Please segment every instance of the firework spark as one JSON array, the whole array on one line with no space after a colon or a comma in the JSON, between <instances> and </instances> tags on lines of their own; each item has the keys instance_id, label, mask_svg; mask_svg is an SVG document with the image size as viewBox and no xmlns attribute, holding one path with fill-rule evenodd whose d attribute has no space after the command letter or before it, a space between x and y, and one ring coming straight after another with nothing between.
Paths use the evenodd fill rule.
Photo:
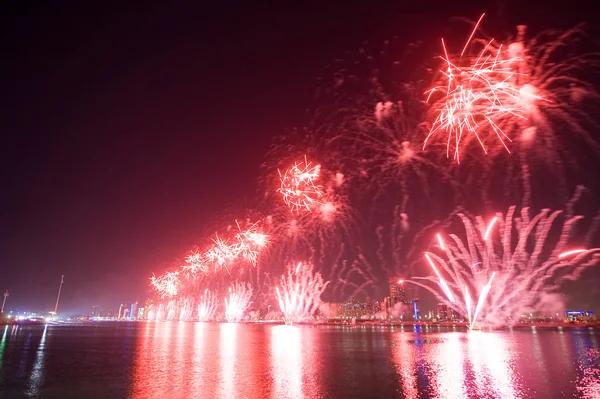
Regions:
<instances>
[{"instance_id":1,"label":"firework spark","mask_svg":"<svg viewBox=\"0 0 600 399\"><path fill-rule=\"evenodd\" d=\"M178 320L181 321L188 321L192 320L193 315L194 311L194 299L192 298L187 298L183 299L180 299Z\"/></svg>"},{"instance_id":2,"label":"firework spark","mask_svg":"<svg viewBox=\"0 0 600 399\"><path fill-rule=\"evenodd\" d=\"M280 286L276 286L276 293L280 309L283 312L285 324L290 324L311 319L321 304L321 295L329 282L324 283L320 273L314 273L312 265L300 262L296 266L288 265L286 274L281 276L281 282Z\"/></svg>"},{"instance_id":3,"label":"firework spark","mask_svg":"<svg viewBox=\"0 0 600 399\"><path fill-rule=\"evenodd\" d=\"M154 287L161 297L161 298L172 297L177 295L181 285L181 281L179 277L179 272L168 272L163 275L159 277L151 276L151 285Z\"/></svg>"},{"instance_id":4,"label":"firework spark","mask_svg":"<svg viewBox=\"0 0 600 399\"><path fill-rule=\"evenodd\" d=\"M257 222L245 230L241 230L239 223L236 221L239 232L236 236L237 246L236 250L243 258L255 266L257 264L258 258L262 250L267 246L269 236L258 231Z\"/></svg>"},{"instance_id":5,"label":"firework spark","mask_svg":"<svg viewBox=\"0 0 600 399\"><path fill-rule=\"evenodd\" d=\"M447 145L446 154L448 158L453 147L453 157L459 162L459 150L461 141L465 135L472 134L486 153L488 152L482 136L489 132L495 135L506 151L510 152L507 143L513 141L502 128L502 119L506 116L527 119L524 115L531 101L543 99L535 94L533 90L513 86L513 76L519 73L515 66L524 61L521 57L504 57L501 44L497 49L492 46L493 39L486 44L476 57L463 57L484 15L483 14L475 26L458 59L451 59L443 39L442 44L444 55L440 57L445 62L445 70L440 71L444 77L445 82L426 91L428 103L437 92L443 91L443 98L437 108L438 114L424 142L424 149L431 137L440 131L447 132Z\"/></svg>"},{"instance_id":6,"label":"firework spark","mask_svg":"<svg viewBox=\"0 0 600 399\"><path fill-rule=\"evenodd\" d=\"M318 183L321 167L320 165L312 165L305 156L304 161L298 162L284 172L279 171L280 181L281 185L278 191L283 197L283 201L293 211L298 212L303 209L309 211L321 204L321 200L323 196L322 188Z\"/></svg>"},{"instance_id":7,"label":"firework spark","mask_svg":"<svg viewBox=\"0 0 600 399\"><path fill-rule=\"evenodd\" d=\"M200 296L198 300L197 311L197 320L202 322L214 320L215 315L217 310L218 304L217 296L213 292L206 289L203 295Z\"/></svg>"},{"instance_id":8,"label":"firework spark","mask_svg":"<svg viewBox=\"0 0 600 399\"><path fill-rule=\"evenodd\" d=\"M442 79L425 93L435 112L435 119L430 128L424 143L423 148L440 133L445 133L446 155L460 161L460 151L474 141L487 153L501 151L511 152L510 145L518 137L522 149L536 148L540 146L528 146L536 136L543 145L540 149L546 158L556 159L557 143L561 140L554 132L555 121L566 126L594 150L599 151L599 145L590 135L588 125L595 125L583 107L574 108L573 104L586 100L598 101L598 95L592 85L579 77L581 70L592 68L598 64L597 54L570 55L569 45L585 35L579 26L564 32L544 32L528 42L525 37L526 26L517 26L517 36L506 43L493 39L477 39L476 34L483 16L476 24L460 55L454 56L449 54L446 44L442 39L443 54L439 58L444 62L441 71Z\"/></svg>"},{"instance_id":9,"label":"firework spark","mask_svg":"<svg viewBox=\"0 0 600 399\"><path fill-rule=\"evenodd\" d=\"M583 217L567 215L562 225L558 219L562 212L544 210L531 219L527 208L522 209L520 218L515 216L515 206L509 208L506 216L497 215L499 238L496 242L485 235L489 228L480 217L472 218L461 213L467 240L461 239L458 235L450 234L443 257L429 251L425 256L436 276L412 279L412 282L426 288L450 306L469 319L472 328L478 320L494 323L517 322L514 318L507 320L507 315L518 316L529 311L540 310L544 300L553 298L562 281L577 279L585 269L600 262L600 248L566 250L576 222ZM421 283L417 280L425 280L437 283L442 290L443 297L429 284ZM470 293L477 293L479 296L474 310ZM454 300L454 293L464 293L464 301ZM441 274L447 276L446 281Z\"/></svg>"},{"instance_id":10,"label":"firework spark","mask_svg":"<svg viewBox=\"0 0 600 399\"><path fill-rule=\"evenodd\" d=\"M251 303L251 299L253 291L251 285L238 282L235 282L229 289L229 295L224 299L225 309L225 317L228 323L240 322L243 318L246 311L249 307Z\"/></svg>"}]
</instances>

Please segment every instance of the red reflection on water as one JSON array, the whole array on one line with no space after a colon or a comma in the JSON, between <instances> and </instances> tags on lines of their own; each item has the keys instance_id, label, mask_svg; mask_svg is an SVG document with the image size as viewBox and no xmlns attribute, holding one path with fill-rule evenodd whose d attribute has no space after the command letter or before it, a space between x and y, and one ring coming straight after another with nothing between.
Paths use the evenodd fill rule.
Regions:
<instances>
[{"instance_id":1,"label":"red reflection on water","mask_svg":"<svg viewBox=\"0 0 600 399\"><path fill-rule=\"evenodd\" d=\"M432 348L432 361L430 373L430 388L438 394L434 397L443 398L457 398L468 397L465 376L465 369L464 348L460 339L463 334L456 332L443 334L443 341Z\"/></svg>"},{"instance_id":2,"label":"red reflection on water","mask_svg":"<svg viewBox=\"0 0 600 399\"><path fill-rule=\"evenodd\" d=\"M403 333L395 334L396 343L393 359L400 377L403 397L410 398L417 398L424 394L428 397L443 398L461 398L466 397L489 398L511 398L523 397L523 391L519 382L518 374L514 369L514 360L511 356L505 336L486 332L473 332L466 334L458 332L426 335Z\"/></svg>"},{"instance_id":3,"label":"red reflection on water","mask_svg":"<svg viewBox=\"0 0 600 399\"><path fill-rule=\"evenodd\" d=\"M132 396L136 398L159 398L172 397L174 390L182 397L192 395L191 386L186 377L189 372L188 363L186 356L190 344L186 330L192 326L186 323L166 322L164 323L146 323L144 330L139 336L136 351L137 355L134 366Z\"/></svg>"},{"instance_id":4,"label":"red reflection on water","mask_svg":"<svg viewBox=\"0 0 600 399\"><path fill-rule=\"evenodd\" d=\"M289 325L279 325L271 328L271 371L274 381L272 397L277 399L282 398L286 398L295 399L304 397L302 380L303 374L303 365L302 350L301 333L298 327Z\"/></svg>"},{"instance_id":5,"label":"red reflection on water","mask_svg":"<svg viewBox=\"0 0 600 399\"><path fill-rule=\"evenodd\" d=\"M600 398L600 349L595 349L591 348L586 351L587 352L584 358L580 360L580 375L577 380L577 384L576 389L581 398L590 399L595 399Z\"/></svg>"},{"instance_id":6,"label":"red reflection on water","mask_svg":"<svg viewBox=\"0 0 600 399\"><path fill-rule=\"evenodd\" d=\"M518 376L514 369L514 361L506 341L506 335L502 336L496 333L472 331L468 335L468 357L473 369L475 383L473 389L477 391L478 397L508 398L522 397L523 393L519 381Z\"/></svg>"},{"instance_id":7,"label":"red reflection on water","mask_svg":"<svg viewBox=\"0 0 600 399\"><path fill-rule=\"evenodd\" d=\"M229 398L235 397L235 370L237 358L236 357L236 351L237 337L239 325L236 323L225 323L220 325L220 382L219 387L220 397Z\"/></svg>"},{"instance_id":8,"label":"red reflection on water","mask_svg":"<svg viewBox=\"0 0 600 399\"><path fill-rule=\"evenodd\" d=\"M394 348L394 354L393 359L401 379L402 393L407 398L414 398L418 397L418 389L416 371L416 362L417 360L416 347L408 341L408 336L404 333L398 333L394 335L397 340L397 347Z\"/></svg>"}]
</instances>

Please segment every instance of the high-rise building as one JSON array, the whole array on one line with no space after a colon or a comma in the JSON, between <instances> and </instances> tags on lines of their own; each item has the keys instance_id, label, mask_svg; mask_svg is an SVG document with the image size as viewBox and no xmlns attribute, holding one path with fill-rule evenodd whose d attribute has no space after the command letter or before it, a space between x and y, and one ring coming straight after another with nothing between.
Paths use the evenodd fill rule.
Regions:
<instances>
[{"instance_id":1,"label":"high-rise building","mask_svg":"<svg viewBox=\"0 0 600 399\"><path fill-rule=\"evenodd\" d=\"M417 321L420 319L419 312L419 305L418 307L419 300L418 298L411 300L412 308L412 314L413 320Z\"/></svg>"},{"instance_id":2,"label":"high-rise building","mask_svg":"<svg viewBox=\"0 0 600 399\"><path fill-rule=\"evenodd\" d=\"M101 317L102 315L102 310L99 305L96 305L92 307L91 317Z\"/></svg>"},{"instance_id":3,"label":"high-rise building","mask_svg":"<svg viewBox=\"0 0 600 399\"><path fill-rule=\"evenodd\" d=\"M131 305L128 303L123 303L120 305L118 317L117 318L118 320L122 320L125 319L131 315Z\"/></svg>"},{"instance_id":4,"label":"high-rise building","mask_svg":"<svg viewBox=\"0 0 600 399\"><path fill-rule=\"evenodd\" d=\"M441 321L445 321L450 319L450 316L448 311L448 307L446 304L442 303L438 303L437 308L437 319Z\"/></svg>"},{"instance_id":5,"label":"high-rise building","mask_svg":"<svg viewBox=\"0 0 600 399\"><path fill-rule=\"evenodd\" d=\"M398 303L406 303L406 291L405 284L403 278L399 277L392 277L388 279L389 283L389 286L391 302L392 306Z\"/></svg>"},{"instance_id":6,"label":"high-rise building","mask_svg":"<svg viewBox=\"0 0 600 399\"><path fill-rule=\"evenodd\" d=\"M135 301L137 302L131 304L129 313L129 317L130 319L134 319L137 317L138 301Z\"/></svg>"}]
</instances>

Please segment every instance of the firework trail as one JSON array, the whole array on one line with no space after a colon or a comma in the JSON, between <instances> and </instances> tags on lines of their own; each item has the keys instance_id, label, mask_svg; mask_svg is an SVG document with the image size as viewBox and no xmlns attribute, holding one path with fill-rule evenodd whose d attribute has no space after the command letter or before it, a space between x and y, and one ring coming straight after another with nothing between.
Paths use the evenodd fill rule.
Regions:
<instances>
[{"instance_id":1,"label":"firework trail","mask_svg":"<svg viewBox=\"0 0 600 399\"><path fill-rule=\"evenodd\" d=\"M385 42L381 48L370 48L366 45L354 54L332 65L332 76L325 76L323 87L318 94L321 105L316 109L313 122L324 139L326 150L336 155L332 163L345 171L351 190L358 188L353 195L371 200L389 194L389 187L400 187L405 213L410 196L430 199L439 198L440 191L457 191L459 186L436 152L425 153L422 148L422 139L427 131L422 121L425 108L421 100L421 92L415 84L399 81L399 77L407 75L401 68L414 63L413 57L418 46L410 45L408 50L403 50L393 40Z\"/></svg>"},{"instance_id":2,"label":"firework trail","mask_svg":"<svg viewBox=\"0 0 600 399\"><path fill-rule=\"evenodd\" d=\"M193 317L194 309L194 298L184 298L186 299L181 298L179 302L179 310L178 321L191 321Z\"/></svg>"},{"instance_id":3,"label":"firework trail","mask_svg":"<svg viewBox=\"0 0 600 399\"><path fill-rule=\"evenodd\" d=\"M291 324L297 322L311 320L321 303L321 295L325 289L328 283L323 282L321 274L313 271L313 265L300 262L296 265L292 264L288 265L286 274L281 276L281 281L279 285L275 287L278 301L280 309L283 313L285 324Z\"/></svg>"},{"instance_id":4,"label":"firework trail","mask_svg":"<svg viewBox=\"0 0 600 399\"><path fill-rule=\"evenodd\" d=\"M451 307L469 319L472 328L477 321L502 324L506 322L514 323L522 313L539 310L545 301L556 299L556 293L563 281L577 279L584 270L600 262L600 248L585 249L568 244L577 222L584 217L567 212L562 223L559 218L564 212L544 210L531 219L527 208L522 209L520 217L515 216L516 206L511 206L505 216L498 214L486 221L481 216L473 218L459 212L464 228L464 239L455 234L447 236L440 232L440 240L435 239L437 250L425 253L425 260L435 276L413 279L412 282L426 288ZM432 283L420 283L421 279ZM436 284L442 293L435 288Z\"/></svg>"},{"instance_id":5,"label":"firework trail","mask_svg":"<svg viewBox=\"0 0 600 399\"><path fill-rule=\"evenodd\" d=\"M203 294L198 298L197 313L197 320L203 322L214 320L218 305L217 296L213 292L206 289Z\"/></svg>"},{"instance_id":6,"label":"firework trail","mask_svg":"<svg viewBox=\"0 0 600 399\"><path fill-rule=\"evenodd\" d=\"M252 290L251 285L238 282L235 282L229 289L229 295L224 299L225 309L225 317L228 323L240 322L243 318L245 313L251 304Z\"/></svg>"},{"instance_id":7,"label":"firework trail","mask_svg":"<svg viewBox=\"0 0 600 399\"><path fill-rule=\"evenodd\" d=\"M173 321L177 320L178 311L179 311L178 301L174 299L170 299L165 307L164 319L168 321Z\"/></svg>"}]
</instances>

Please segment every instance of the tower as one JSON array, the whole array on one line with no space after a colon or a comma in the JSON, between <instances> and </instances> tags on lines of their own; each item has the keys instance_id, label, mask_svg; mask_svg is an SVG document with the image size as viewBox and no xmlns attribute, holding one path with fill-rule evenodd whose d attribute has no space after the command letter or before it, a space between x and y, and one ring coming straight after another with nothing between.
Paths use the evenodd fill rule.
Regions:
<instances>
[{"instance_id":1,"label":"tower","mask_svg":"<svg viewBox=\"0 0 600 399\"><path fill-rule=\"evenodd\" d=\"M401 277L392 277L388 279L389 283L391 307L397 303L406 303L406 291L404 281Z\"/></svg>"},{"instance_id":2,"label":"tower","mask_svg":"<svg viewBox=\"0 0 600 399\"><path fill-rule=\"evenodd\" d=\"M61 292L64 281L64 274L63 276L62 274L57 297L57 298L54 311L53 314L56 316L59 303Z\"/></svg>"},{"instance_id":3,"label":"tower","mask_svg":"<svg viewBox=\"0 0 600 399\"><path fill-rule=\"evenodd\" d=\"M0 310L0 313L4 314L4 309L6 300L9 295L8 292L8 290L6 290L3 296L4 297L2 307Z\"/></svg>"}]
</instances>

